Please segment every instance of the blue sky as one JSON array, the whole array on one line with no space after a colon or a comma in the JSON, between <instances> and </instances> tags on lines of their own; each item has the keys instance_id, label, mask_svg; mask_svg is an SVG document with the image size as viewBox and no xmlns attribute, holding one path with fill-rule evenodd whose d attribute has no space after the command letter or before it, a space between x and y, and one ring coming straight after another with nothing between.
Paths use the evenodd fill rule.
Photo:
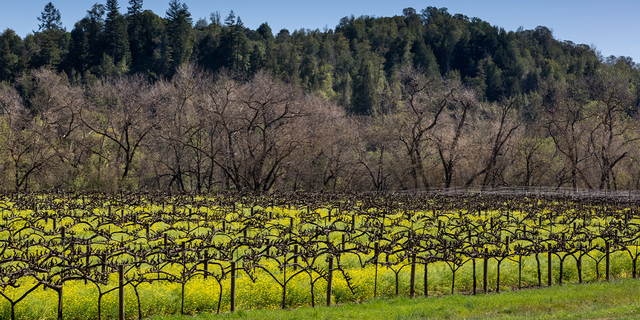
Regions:
<instances>
[{"instance_id":1,"label":"blue sky","mask_svg":"<svg viewBox=\"0 0 640 320\"><path fill-rule=\"evenodd\" d=\"M401 14L403 8L412 7L419 11L429 6L446 7L452 14L461 13L471 17L476 17L508 30L517 30L520 26L530 30L542 24L552 30L555 38L581 44L594 45L605 57L611 55L632 57L635 62L640 62L640 1L620 0L599 1L587 0L524 1L504 0L434 0L424 1L402 0L369 1L353 0L296 1L284 0L261 1L251 0L219 1L185 0L195 21L199 18L208 18L211 12L219 11L223 20L233 9L237 17L241 17L246 27L256 29L262 22L267 22L276 34L282 27L290 30L335 28L341 17L353 15L390 16ZM0 31L10 28L16 31L22 37L39 28L37 18L50 0L0 0ZM70 31L74 23L81 19L96 1L52 0L53 5L60 10L64 26ZM151 10L163 18L168 7L169 0L145 0L143 7ZM126 12L129 0L119 0L122 13ZM106 0L97 1L104 4Z\"/></svg>"}]
</instances>

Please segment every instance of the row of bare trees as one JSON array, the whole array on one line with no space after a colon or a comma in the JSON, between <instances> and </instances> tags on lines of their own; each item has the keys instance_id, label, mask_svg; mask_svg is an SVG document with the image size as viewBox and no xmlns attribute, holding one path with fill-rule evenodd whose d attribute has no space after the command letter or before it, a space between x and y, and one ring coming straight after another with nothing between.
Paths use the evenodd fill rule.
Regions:
<instances>
[{"instance_id":1,"label":"row of bare trees","mask_svg":"<svg viewBox=\"0 0 640 320\"><path fill-rule=\"evenodd\" d=\"M500 103L479 102L476 93L453 79L442 79L407 67L397 72L399 87L381 85L385 91L379 94L379 107L371 116L352 116L330 101L304 92L297 85L278 82L269 73L261 72L246 80L227 73L209 74L191 65L180 68L172 79L151 83L138 75L80 85L70 85L64 78L44 68L21 77L14 87L0 86L0 188L10 190L86 189L103 190L173 190L182 192L300 190L348 191L464 187L528 186L563 186L605 189L640 189L637 115L638 96L623 73L609 67L590 77L570 82L545 82L540 94L504 98Z\"/></svg>"}]
</instances>

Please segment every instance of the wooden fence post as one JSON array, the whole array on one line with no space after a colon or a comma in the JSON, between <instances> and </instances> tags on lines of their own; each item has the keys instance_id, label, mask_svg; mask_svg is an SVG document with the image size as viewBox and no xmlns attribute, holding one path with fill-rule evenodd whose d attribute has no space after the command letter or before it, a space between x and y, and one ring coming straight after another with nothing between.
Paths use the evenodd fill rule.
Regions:
<instances>
[{"instance_id":1,"label":"wooden fence post","mask_svg":"<svg viewBox=\"0 0 640 320\"><path fill-rule=\"evenodd\" d=\"M551 250L549 247L548 256L548 286L552 286L552 255Z\"/></svg>"},{"instance_id":2,"label":"wooden fence post","mask_svg":"<svg viewBox=\"0 0 640 320\"><path fill-rule=\"evenodd\" d=\"M472 262L473 272L472 270L473 275L472 280L473 278L473 287L472 291L473 295L476 295L477 288L477 284L476 267L476 259L474 258L472 258Z\"/></svg>"},{"instance_id":3,"label":"wooden fence post","mask_svg":"<svg viewBox=\"0 0 640 320\"><path fill-rule=\"evenodd\" d=\"M608 282L610 279L610 244L607 240L606 242L606 281Z\"/></svg>"},{"instance_id":4,"label":"wooden fence post","mask_svg":"<svg viewBox=\"0 0 640 320\"><path fill-rule=\"evenodd\" d=\"M518 274L519 272L518 281L518 289L521 289L522 287L522 255L519 255L518 266Z\"/></svg>"},{"instance_id":5,"label":"wooden fence post","mask_svg":"<svg viewBox=\"0 0 640 320\"><path fill-rule=\"evenodd\" d=\"M427 297L428 297L428 263L425 259L424 268L424 296Z\"/></svg>"},{"instance_id":6,"label":"wooden fence post","mask_svg":"<svg viewBox=\"0 0 640 320\"><path fill-rule=\"evenodd\" d=\"M64 270L61 274L62 279L60 287L58 294L59 294L58 301L58 320L62 320L63 314L63 290L65 273ZM66 265L65 242L65 226L61 227L61 244L62 250L61 248L63 258L62 265L63 269L64 269ZM54 222L55 224L55 220L54 218Z\"/></svg>"},{"instance_id":7,"label":"wooden fence post","mask_svg":"<svg viewBox=\"0 0 640 320\"><path fill-rule=\"evenodd\" d=\"M208 250L205 250L204 253L204 279L207 279L208 275L208 266L209 254Z\"/></svg>"},{"instance_id":8,"label":"wooden fence post","mask_svg":"<svg viewBox=\"0 0 640 320\"><path fill-rule=\"evenodd\" d=\"M119 286L118 290L119 302L118 312L119 314L119 320L124 320L125 318L124 297L124 266L119 264L118 268Z\"/></svg>"},{"instance_id":9,"label":"wooden fence post","mask_svg":"<svg viewBox=\"0 0 640 320\"><path fill-rule=\"evenodd\" d=\"M412 299L415 295L415 284L416 264L416 255L417 254L413 253L411 259L411 266L410 285L410 296Z\"/></svg>"},{"instance_id":10,"label":"wooden fence post","mask_svg":"<svg viewBox=\"0 0 640 320\"><path fill-rule=\"evenodd\" d=\"M230 311L233 312L235 311L235 307L236 281L236 264L235 262L231 262L231 282L230 303Z\"/></svg>"},{"instance_id":11,"label":"wooden fence post","mask_svg":"<svg viewBox=\"0 0 640 320\"><path fill-rule=\"evenodd\" d=\"M374 298L377 297L377 292L378 272L378 262L379 248L379 244L377 241L374 246L374 262L375 266L374 285Z\"/></svg>"},{"instance_id":12,"label":"wooden fence post","mask_svg":"<svg viewBox=\"0 0 640 320\"><path fill-rule=\"evenodd\" d=\"M328 280L326 297L327 299L327 306L331 306L332 285L333 261L333 256L329 254L328 261L328 269L327 282Z\"/></svg>"},{"instance_id":13,"label":"wooden fence post","mask_svg":"<svg viewBox=\"0 0 640 320\"><path fill-rule=\"evenodd\" d=\"M485 294L488 293L488 259L487 257L488 249L485 249L485 255L483 261L483 290Z\"/></svg>"}]
</instances>

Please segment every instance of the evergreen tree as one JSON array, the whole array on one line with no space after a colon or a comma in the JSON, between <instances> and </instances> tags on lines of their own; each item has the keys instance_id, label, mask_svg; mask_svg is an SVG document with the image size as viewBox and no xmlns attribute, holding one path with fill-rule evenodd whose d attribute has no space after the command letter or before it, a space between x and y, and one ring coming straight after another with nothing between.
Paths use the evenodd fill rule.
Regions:
<instances>
[{"instance_id":1,"label":"evergreen tree","mask_svg":"<svg viewBox=\"0 0 640 320\"><path fill-rule=\"evenodd\" d=\"M62 25L61 20L61 16L59 10L55 8L50 1L45 7L41 14L41 16L36 19L41 22L39 25L39 31L36 35L35 40L39 47L38 54L35 55L31 63L31 67L37 67L44 66L50 68L57 68L62 59L62 51L66 50L65 46L66 42L64 38L65 30Z\"/></svg>"},{"instance_id":2,"label":"evergreen tree","mask_svg":"<svg viewBox=\"0 0 640 320\"><path fill-rule=\"evenodd\" d=\"M101 4L94 4L91 10L87 11L87 15L84 27L86 33L87 41L89 48L89 66L92 67L99 65L101 62L104 50L103 34L104 26L105 7Z\"/></svg>"},{"instance_id":3,"label":"evergreen tree","mask_svg":"<svg viewBox=\"0 0 640 320\"><path fill-rule=\"evenodd\" d=\"M58 9L55 8L53 4L50 1L45 7L40 17L36 18L41 22L39 25L39 31L53 30L64 31L61 20L61 15Z\"/></svg>"},{"instance_id":4,"label":"evergreen tree","mask_svg":"<svg viewBox=\"0 0 640 320\"><path fill-rule=\"evenodd\" d=\"M132 64L132 66L137 65L137 60L140 53L142 49L142 44L139 37L141 26L142 10L143 0L129 0L128 15L128 32L130 48Z\"/></svg>"},{"instance_id":5,"label":"evergreen tree","mask_svg":"<svg viewBox=\"0 0 640 320\"><path fill-rule=\"evenodd\" d=\"M482 67L486 76L486 98L491 101L496 101L502 98L503 91L503 87L502 74L501 69L494 63L490 57L488 57L482 61Z\"/></svg>"},{"instance_id":6,"label":"evergreen tree","mask_svg":"<svg viewBox=\"0 0 640 320\"><path fill-rule=\"evenodd\" d=\"M127 28L127 22L123 15L119 11L118 0L107 0L106 7L107 15L105 21L105 54L109 55L114 64L122 64L126 65L130 62L131 58L129 47Z\"/></svg>"},{"instance_id":7,"label":"evergreen tree","mask_svg":"<svg viewBox=\"0 0 640 320\"><path fill-rule=\"evenodd\" d=\"M235 72L240 72L247 71L249 67L250 51L249 41L244 33L244 26L240 17L237 18L232 10L225 20L225 25L221 39L220 50L220 56L224 62L224 66L229 68Z\"/></svg>"},{"instance_id":8,"label":"evergreen tree","mask_svg":"<svg viewBox=\"0 0 640 320\"><path fill-rule=\"evenodd\" d=\"M250 70L251 74L255 74L258 71L264 68L265 64L264 63L264 58L262 52L260 48L257 44L255 44L251 53L250 58Z\"/></svg>"},{"instance_id":9,"label":"evergreen tree","mask_svg":"<svg viewBox=\"0 0 640 320\"><path fill-rule=\"evenodd\" d=\"M211 18L211 23L205 28L197 33L196 37L197 39L197 43L194 48L195 52L195 59L201 67L211 70L216 70L220 68L223 61L219 55L219 50L222 27L219 23L219 13L214 13Z\"/></svg>"},{"instance_id":10,"label":"evergreen tree","mask_svg":"<svg viewBox=\"0 0 640 320\"><path fill-rule=\"evenodd\" d=\"M212 12L210 15L210 19L211 25L216 26L222 26L221 17L221 15L219 11L215 11L217 12Z\"/></svg>"},{"instance_id":11,"label":"evergreen tree","mask_svg":"<svg viewBox=\"0 0 640 320\"><path fill-rule=\"evenodd\" d=\"M271 71L274 74L279 74L279 69L277 61L277 56L275 50L276 50L275 45L275 41L272 35L272 37L266 40L265 49L264 60L264 68Z\"/></svg>"},{"instance_id":12,"label":"evergreen tree","mask_svg":"<svg viewBox=\"0 0 640 320\"><path fill-rule=\"evenodd\" d=\"M309 91L313 91L317 89L316 79L315 78L318 71L317 68L316 58L312 55L308 55L304 54L300 67L300 71L299 78L300 78L302 87Z\"/></svg>"},{"instance_id":13,"label":"evergreen tree","mask_svg":"<svg viewBox=\"0 0 640 320\"><path fill-rule=\"evenodd\" d=\"M225 67L237 73L253 73L266 68L279 78L295 83L312 92L322 92L352 111L367 113L375 104L377 89L381 95L387 86L393 91L398 84L393 75L402 67L410 63L421 72L463 79L464 84L476 88L481 101L497 101L506 95L533 94L554 81L584 80L598 71L603 59L589 46L554 39L551 30L545 27L509 32L476 18L471 19L461 14L450 14L446 8L429 7L420 11L408 7L394 17L344 17L335 30L281 30L276 37L267 22L261 24L255 31L245 27L240 19L232 11L226 19L221 19L218 12L212 14L210 25L202 19L194 31L188 7L178 0L171 0L164 20L149 10L142 11L143 0L128 0L128 15L119 14L118 0L107 0L105 5L95 4L84 18L75 24L70 34L61 25L60 12L49 2L38 18L39 30L18 41L0 42L0 79L13 81L14 75L25 69L45 66L77 75L86 73L109 74L144 72L153 78L170 77L177 66L193 60L206 69L215 71ZM362 64L362 60L369 60L370 66Z\"/></svg>"},{"instance_id":14,"label":"evergreen tree","mask_svg":"<svg viewBox=\"0 0 640 320\"><path fill-rule=\"evenodd\" d=\"M61 37L52 30L48 30L42 33L38 33L35 38L38 48L38 52L32 58L30 65L31 68L46 67L56 70L62 59L61 49L57 41Z\"/></svg>"},{"instance_id":15,"label":"evergreen tree","mask_svg":"<svg viewBox=\"0 0 640 320\"><path fill-rule=\"evenodd\" d=\"M299 53L295 49L294 45L291 43L286 43L279 45L286 50L280 50L283 52L278 57L280 69L283 72L282 76L289 77L293 79L299 79L299 71L301 62Z\"/></svg>"},{"instance_id":16,"label":"evergreen tree","mask_svg":"<svg viewBox=\"0 0 640 320\"><path fill-rule=\"evenodd\" d=\"M170 64L172 72L178 66L188 62L192 52L192 20L191 15L186 4L182 3L182 4L177 0L171 0L169 4L169 8L166 13L167 27L167 35L170 48L170 52L171 62Z\"/></svg>"},{"instance_id":17,"label":"evergreen tree","mask_svg":"<svg viewBox=\"0 0 640 320\"><path fill-rule=\"evenodd\" d=\"M89 60L90 51L85 29L88 19L85 18L75 24L71 32L71 40L69 52L67 57L68 61L67 65L71 68L70 72L74 70L82 75L89 69L90 59Z\"/></svg>"},{"instance_id":18,"label":"evergreen tree","mask_svg":"<svg viewBox=\"0 0 640 320\"><path fill-rule=\"evenodd\" d=\"M268 23L264 22L266 23L262 23L257 30L257 31L265 41L273 40L274 38L272 31L272 30L268 24Z\"/></svg>"},{"instance_id":19,"label":"evergreen tree","mask_svg":"<svg viewBox=\"0 0 640 320\"><path fill-rule=\"evenodd\" d=\"M324 98L331 99L335 97L335 93L333 90L333 82L332 71L330 66L324 63L322 63L316 75L315 80L317 93Z\"/></svg>"},{"instance_id":20,"label":"evergreen tree","mask_svg":"<svg viewBox=\"0 0 640 320\"><path fill-rule=\"evenodd\" d=\"M165 32L165 25L163 19L151 11L147 10L142 13L141 21L140 40L142 45L140 54L138 58L133 72L143 72L149 75L153 78L157 78L163 75L168 70L169 60Z\"/></svg>"},{"instance_id":21,"label":"evergreen tree","mask_svg":"<svg viewBox=\"0 0 640 320\"><path fill-rule=\"evenodd\" d=\"M9 45L7 40L3 36L0 40L0 81L9 81L11 73L11 68L13 64L17 63L17 56L15 59L10 50Z\"/></svg>"},{"instance_id":22,"label":"evergreen tree","mask_svg":"<svg viewBox=\"0 0 640 320\"><path fill-rule=\"evenodd\" d=\"M417 39L413 46L412 50L413 56L413 63L415 68L423 70L425 72L436 75L440 75L438 64L434 54L430 47L426 45L422 37Z\"/></svg>"},{"instance_id":23,"label":"evergreen tree","mask_svg":"<svg viewBox=\"0 0 640 320\"><path fill-rule=\"evenodd\" d=\"M427 38L425 42L431 45L440 65L442 74L447 74L452 68L455 48L462 37L465 29L461 21L452 17L446 8L441 8L429 7L422 10L422 15L423 19L426 23L425 37Z\"/></svg>"},{"instance_id":24,"label":"evergreen tree","mask_svg":"<svg viewBox=\"0 0 640 320\"><path fill-rule=\"evenodd\" d=\"M373 73L373 69L371 61L368 59L363 59L355 83L354 81L353 98L353 103L352 112L356 114L365 115L370 114L376 103L376 93L375 95L376 83Z\"/></svg>"},{"instance_id":25,"label":"evergreen tree","mask_svg":"<svg viewBox=\"0 0 640 320\"><path fill-rule=\"evenodd\" d=\"M11 29L6 29L0 36L0 82L5 81L12 81L17 73L21 71L22 67L20 61L20 56L23 46L23 40Z\"/></svg>"},{"instance_id":26,"label":"evergreen tree","mask_svg":"<svg viewBox=\"0 0 640 320\"><path fill-rule=\"evenodd\" d=\"M248 71L250 67L250 62L251 46L248 39L245 29L244 25L239 15L235 27L237 35L237 40L235 48L236 62L236 70L242 72Z\"/></svg>"}]
</instances>

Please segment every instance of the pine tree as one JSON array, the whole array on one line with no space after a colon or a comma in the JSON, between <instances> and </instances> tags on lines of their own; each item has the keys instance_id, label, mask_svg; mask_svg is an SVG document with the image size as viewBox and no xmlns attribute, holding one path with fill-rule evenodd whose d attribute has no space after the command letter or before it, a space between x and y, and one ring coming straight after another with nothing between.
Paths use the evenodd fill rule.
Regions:
<instances>
[{"instance_id":1,"label":"pine tree","mask_svg":"<svg viewBox=\"0 0 640 320\"><path fill-rule=\"evenodd\" d=\"M191 15L185 2L181 4L178 0L171 0L169 4L169 8L166 13L167 25L167 34L170 46L171 66L173 71L178 66L188 62L192 52L192 43L193 39L192 32L192 20Z\"/></svg>"},{"instance_id":2,"label":"pine tree","mask_svg":"<svg viewBox=\"0 0 640 320\"><path fill-rule=\"evenodd\" d=\"M257 44L255 44L253 48L253 50L250 57L250 71L253 75L254 74L258 71L264 68L264 58L262 52Z\"/></svg>"},{"instance_id":3,"label":"pine tree","mask_svg":"<svg viewBox=\"0 0 640 320\"><path fill-rule=\"evenodd\" d=\"M69 61L68 66L77 72L81 74L88 70L90 61L89 58L90 53L88 41L85 32L85 25L88 19L85 18L75 24L73 29L71 32L71 42L67 58Z\"/></svg>"},{"instance_id":4,"label":"pine tree","mask_svg":"<svg viewBox=\"0 0 640 320\"><path fill-rule=\"evenodd\" d=\"M39 27L40 32L36 33L36 40L39 45L39 50L37 54L31 62L31 67L35 67L44 66L50 68L57 68L59 63L61 62L61 43L62 37L65 32L61 22L61 16L59 10L55 8L50 1L45 7L41 14L41 16L37 18L40 22Z\"/></svg>"},{"instance_id":5,"label":"pine tree","mask_svg":"<svg viewBox=\"0 0 640 320\"><path fill-rule=\"evenodd\" d=\"M373 68L369 59L363 59L354 84L353 95L353 107L352 109L353 113L358 114L365 115L370 113L376 103L375 88L376 87L373 72Z\"/></svg>"},{"instance_id":6,"label":"pine tree","mask_svg":"<svg viewBox=\"0 0 640 320\"><path fill-rule=\"evenodd\" d=\"M11 29L6 29L0 36L0 81L11 81L20 69L20 59L19 55L22 47L23 47L22 39Z\"/></svg>"},{"instance_id":7,"label":"pine tree","mask_svg":"<svg viewBox=\"0 0 640 320\"><path fill-rule=\"evenodd\" d=\"M169 61L166 47L165 24L163 19L151 11L147 10L142 13L140 34L141 52L132 71L137 72L143 72L151 76L151 78L157 78L164 74L168 68Z\"/></svg>"},{"instance_id":8,"label":"pine tree","mask_svg":"<svg viewBox=\"0 0 640 320\"><path fill-rule=\"evenodd\" d=\"M129 63L131 59L129 48L127 29L127 22L123 15L119 13L118 0L107 0L106 6L107 16L105 20L105 54L109 55L114 64L118 65L124 62L125 65Z\"/></svg>"},{"instance_id":9,"label":"pine tree","mask_svg":"<svg viewBox=\"0 0 640 320\"><path fill-rule=\"evenodd\" d=\"M422 70L427 73L436 75L440 75L438 64L434 54L430 47L425 44L424 39L421 37L415 41L412 49L413 55L413 59L414 67Z\"/></svg>"},{"instance_id":10,"label":"pine tree","mask_svg":"<svg viewBox=\"0 0 640 320\"><path fill-rule=\"evenodd\" d=\"M265 50L265 69L270 70L273 74L277 74L280 72L279 71L275 49L275 42L273 39L269 39L266 41Z\"/></svg>"},{"instance_id":11,"label":"pine tree","mask_svg":"<svg viewBox=\"0 0 640 320\"><path fill-rule=\"evenodd\" d=\"M91 10L87 11L87 15L84 28L86 33L89 52L89 68L97 66L101 63L104 50L103 34L104 24L104 19L105 9L103 4L94 4Z\"/></svg>"},{"instance_id":12,"label":"pine tree","mask_svg":"<svg viewBox=\"0 0 640 320\"><path fill-rule=\"evenodd\" d=\"M56 44L51 36L43 36L39 54L38 57L38 61L37 66L42 66L55 69L61 61L60 52L58 45Z\"/></svg>"},{"instance_id":13,"label":"pine tree","mask_svg":"<svg viewBox=\"0 0 640 320\"><path fill-rule=\"evenodd\" d=\"M268 24L268 23L264 22L266 23L262 23L256 31L260 34L263 39L267 41L275 39L274 38L272 31L272 30Z\"/></svg>"},{"instance_id":14,"label":"pine tree","mask_svg":"<svg viewBox=\"0 0 640 320\"><path fill-rule=\"evenodd\" d=\"M41 13L41 17L36 18L41 22L39 25L39 31L53 30L64 31L61 21L61 15L58 9L57 10L50 1L45 7L43 12Z\"/></svg>"},{"instance_id":15,"label":"pine tree","mask_svg":"<svg viewBox=\"0 0 640 320\"><path fill-rule=\"evenodd\" d=\"M136 66L138 58L142 49L142 43L140 40L141 25L143 0L129 0L128 15L128 32L130 48L132 62L132 66Z\"/></svg>"}]
</instances>

